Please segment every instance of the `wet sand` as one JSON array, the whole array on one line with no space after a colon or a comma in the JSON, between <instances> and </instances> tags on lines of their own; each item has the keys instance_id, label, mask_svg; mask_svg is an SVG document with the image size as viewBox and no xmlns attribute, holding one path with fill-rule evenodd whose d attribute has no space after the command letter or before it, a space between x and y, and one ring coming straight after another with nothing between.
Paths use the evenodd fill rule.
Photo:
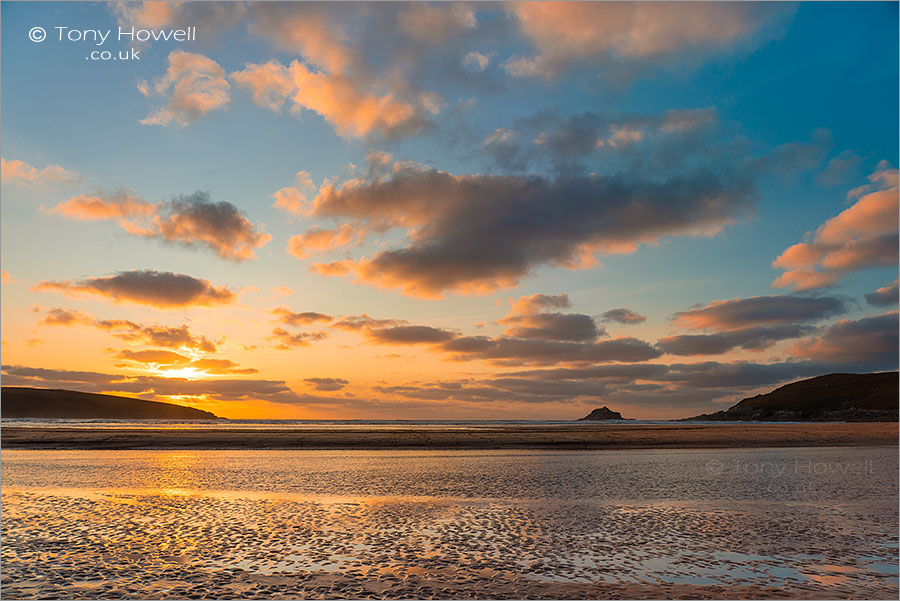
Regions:
<instances>
[{"instance_id":1,"label":"wet sand","mask_svg":"<svg viewBox=\"0 0 900 601\"><path fill-rule=\"evenodd\" d=\"M897 599L897 457L894 447L847 447L826 449L571 451L59 451L12 450L3 454L2 598L7 599L157 598L198 599L364 598L387 599L716 598Z\"/></svg>"},{"instance_id":2,"label":"wet sand","mask_svg":"<svg viewBox=\"0 0 900 601\"><path fill-rule=\"evenodd\" d=\"M372 427L354 430L296 429L254 429L221 427L197 429L131 428L48 428L4 426L0 435L2 448L67 449L395 449L401 448L448 449L556 448L563 449L794 447L811 446L873 446L898 444L898 423L870 422L866 423L776 423L633 425L613 425L593 424L544 427L505 425L495 428L410 429Z\"/></svg>"}]
</instances>

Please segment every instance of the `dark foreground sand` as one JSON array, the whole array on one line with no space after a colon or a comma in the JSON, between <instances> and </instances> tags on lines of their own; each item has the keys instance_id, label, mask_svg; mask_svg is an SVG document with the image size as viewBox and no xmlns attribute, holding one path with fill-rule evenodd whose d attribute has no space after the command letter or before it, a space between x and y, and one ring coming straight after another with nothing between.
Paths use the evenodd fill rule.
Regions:
<instances>
[{"instance_id":1,"label":"dark foreground sand","mask_svg":"<svg viewBox=\"0 0 900 601\"><path fill-rule=\"evenodd\" d=\"M554 427L513 426L505 425L496 428L448 429L404 429L372 427L358 430L286 429L253 429L221 427L196 429L161 429L107 428L92 430L81 428L33 428L5 426L0 433L2 448L63 449L292 449L346 449L419 448L442 449L547 448L572 449L783 447L800 446L858 446L898 444L898 423L872 423L778 423L635 425L569 425Z\"/></svg>"}]
</instances>

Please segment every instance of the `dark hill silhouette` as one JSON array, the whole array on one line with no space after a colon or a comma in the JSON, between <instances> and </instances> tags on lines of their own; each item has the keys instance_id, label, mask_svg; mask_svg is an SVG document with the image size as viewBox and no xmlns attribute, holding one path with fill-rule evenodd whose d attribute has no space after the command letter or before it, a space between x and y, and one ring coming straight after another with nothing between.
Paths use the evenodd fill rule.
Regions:
<instances>
[{"instance_id":1,"label":"dark hill silhouette","mask_svg":"<svg viewBox=\"0 0 900 601\"><path fill-rule=\"evenodd\" d=\"M47 418L70 419L220 419L212 413L188 407L161 402L143 400L117 396L56 389L44 389L21 387L1 387L0 392L0 412L3 418Z\"/></svg>"},{"instance_id":2,"label":"dark hill silhouette","mask_svg":"<svg viewBox=\"0 0 900 601\"><path fill-rule=\"evenodd\" d=\"M768 393L745 399L724 411L696 416L682 421L700 420L727 421L898 421L898 371L867 374L830 374L788 384Z\"/></svg>"}]
</instances>

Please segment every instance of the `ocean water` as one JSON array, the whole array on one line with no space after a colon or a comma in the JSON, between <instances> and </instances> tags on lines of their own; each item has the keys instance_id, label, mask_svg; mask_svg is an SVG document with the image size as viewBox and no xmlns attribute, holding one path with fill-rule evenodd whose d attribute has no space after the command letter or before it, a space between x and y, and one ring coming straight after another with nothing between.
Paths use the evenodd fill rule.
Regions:
<instances>
[{"instance_id":1,"label":"ocean water","mask_svg":"<svg viewBox=\"0 0 900 601\"><path fill-rule=\"evenodd\" d=\"M3 418L2 426L41 428L83 428L88 429L111 428L166 429L209 429L228 428L254 430L303 430L307 431L377 429L465 430L504 427L516 428L579 427L618 425L633 425L676 424L684 422L641 420L620 420L598 421L548 420L306 420L289 419L283 420L259 419L181 420L140 420ZM712 422L696 421L691 424L709 424L732 426L740 422Z\"/></svg>"},{"instance_id":2,"label":"ocean water","mask_svg":"<svg viewBox=\"0 0 900 601\"><path fill-rule=\"evenodd\" d=\"M898 460L896 447L583 451L431 451L421 450L291 451L68 451L4 450L2 458L2 598L510 598L629 598L777 596L803 598L896 598L898 591Z\"/></svg>"}]
</instances>

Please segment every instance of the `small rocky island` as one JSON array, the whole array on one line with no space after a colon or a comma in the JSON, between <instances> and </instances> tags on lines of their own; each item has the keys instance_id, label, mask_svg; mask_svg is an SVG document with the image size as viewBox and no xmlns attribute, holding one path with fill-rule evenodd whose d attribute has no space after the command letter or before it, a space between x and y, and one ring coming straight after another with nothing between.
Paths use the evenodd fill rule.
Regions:
<instances>
[{"instance_id":1,"label":"small rocky island","mask_svg":"<svg viewBox=\"0 0 900 601\"><path fill-rule=\"evenodd\" d=\"M78 419L174 419L199 420L222 419L209 412L189 407L167 403L109 395L88 393L69 390L3 386L0 392L0 406L3 418Z\"/></svg>"},{"instance_id":2,"label":"small rocky island","mask_svg":"<svg viewBox=\"0 0 900 601\"><path fill-rule=\"evenodd\" d=\"M588 415L579 419L578 421L596 421L619 420L625 420L620 413L612 410L605 406L595 409Z\"/></svg>"}]
</instances>

